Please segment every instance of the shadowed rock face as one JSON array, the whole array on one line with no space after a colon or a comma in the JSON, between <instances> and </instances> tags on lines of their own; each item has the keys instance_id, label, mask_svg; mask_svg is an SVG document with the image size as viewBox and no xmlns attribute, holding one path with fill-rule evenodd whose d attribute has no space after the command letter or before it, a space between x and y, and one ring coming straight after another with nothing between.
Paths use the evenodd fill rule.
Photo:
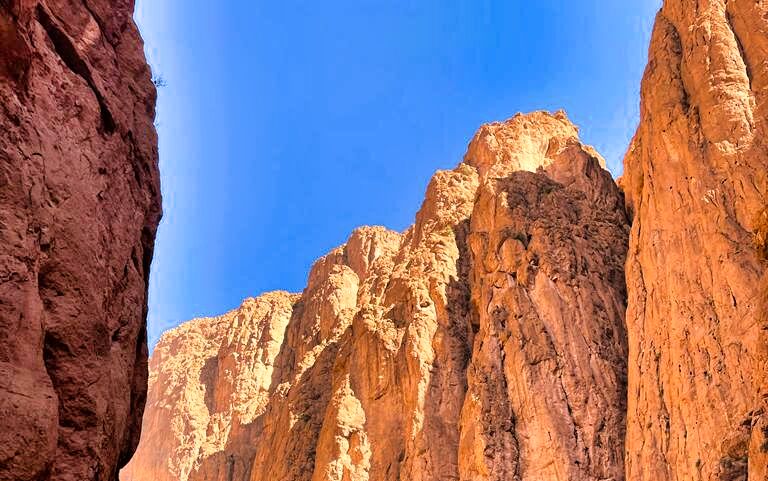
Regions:
<instances>
[{"instance_id":1,"label":"shadowed rock face","mask_svg":"<svg viewBox=\"0 0 768 481\"><path fill-rule=\"evenodd\" d=\"M123 480L303 480L310 481L575 480L622 479L626 365L624 260L628 231L622 196L594 150L579 143L576 128L563 115L538 112L482 127L469 146L464 162L453 170L435 174L414 224L402 234L368 226L355 231L346 244L316 262L302 295L267 294L220 318L192 321L164 335L154 354L143 440L136 457L122 473ZM252 304L266 307L253 314Z\"/></svg>"},{"instance_id":2,"label":"shadowed rock face","mask_svg":"<svg viewBox=\"0 0 768 481\"><path fill-rule=\"evenodd\" d=\"M629 357L627 470L628 480L766 480L765 361L765 248L768 160L766 121L768 113L768 3L754 0L667 0L657 17L642 89L641 123L625 160L624 186L633 223L627 268Z\"/></svg>"},{"instance_id":3,"label":"shadowed rock face","mask_svg":"<svg viewBox=\"0 0 768 481\"><path fill-rule=\"evenodd\" d=\"M471 281L472 301L478 312L477 334L468 373L469 392L463 408L461 452L461 479L588 480L623 479L623 444L626 378L625 290L623 269L629 228L622 208L623 198L608 172L602 169L597 159L576 142L552 153L555 161L539 173L517 172L506 178L488 180L480 189L472 217L469 239L473 262Z\"/></svg>"},{"instance_id":4,"label":"shadowed rock face","mask_svg":"<svg viewBox=\"0 0 768 481\"><path fill-rule=\"evenodd\" d=\"M146 319L147 281L160 209L156 138L153 125L155 92L142 50L142 43L132 19L133 1L79 0L0 0L0 480L114 480L138 443L147 380Z\"/></svg>"}]
</instances>

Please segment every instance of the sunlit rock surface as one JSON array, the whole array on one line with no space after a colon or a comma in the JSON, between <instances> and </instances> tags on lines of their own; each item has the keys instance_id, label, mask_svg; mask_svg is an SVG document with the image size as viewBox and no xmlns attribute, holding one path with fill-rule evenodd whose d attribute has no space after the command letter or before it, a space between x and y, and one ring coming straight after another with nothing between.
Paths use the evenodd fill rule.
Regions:
<instances>
[{"instance_id":1,"label":"sunlit rock surface","mask_svg":"<svg viewBox=\"0 0 768 481\"><path fill-rule=\"evenodd\" d=\"M650 59L642 85L641 122L625 160L624 188L633 223L627 268L629 355L627 474L628 480L768 480L768 430L766 424L766 291L766 221L768 158L766 123L768 104L768 3L754 0L667 0L657 17L650 50Z\"/></svg>"},{"instance_id":2,"label":"sunlit rock surface","mask_svg":"<svg viewBox=\"0 0 768 481\"><path fill-rule=\"evenodd\" d=\"M596 152L578 141L576 129L564 115L539 112L482 127L470 144L465 160L455 170L436 173L413 225L402 234L368 226L354 231L347 243L315 262L302 295L267 294L220 318L195 320L165 334L153 355L150 394L141 448L121 478L125 480L308 480L596 480L622 479L627 345L623 319L626 299L623 271L629 229L622 196Z\"/></svg>"}]
</instances>

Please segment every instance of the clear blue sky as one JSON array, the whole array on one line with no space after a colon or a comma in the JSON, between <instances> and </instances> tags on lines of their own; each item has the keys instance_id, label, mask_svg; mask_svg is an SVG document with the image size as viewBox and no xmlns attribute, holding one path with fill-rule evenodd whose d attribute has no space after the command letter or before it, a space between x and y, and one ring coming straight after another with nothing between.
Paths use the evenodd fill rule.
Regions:
<instances>
[{"instance_id":1,"label":"clear blue sky","mask_svg":"<svg viewBox=\"0 0 768 481\"><path fill-rule=\"evenodd\" d=\"M219 314L237 306L243 298L274 289L302 290L311 262L345 240L357 225L383 225L400 231L412 222L433 171L454 167L462 157L469 140L480 123L507 118L520 111L565 108L581 129L582 139L598 148L618 176L621 160L637 122L639 83L645 63L652 22L661 0L539 0L535 1L501 0L358 0L352 1L138 0L136 14L152 69L168 83L159 93L158 123L165 216L160 226L150 285L149 335L152 346L163 330L194 317Z\"/></svg>"}]
</instances>

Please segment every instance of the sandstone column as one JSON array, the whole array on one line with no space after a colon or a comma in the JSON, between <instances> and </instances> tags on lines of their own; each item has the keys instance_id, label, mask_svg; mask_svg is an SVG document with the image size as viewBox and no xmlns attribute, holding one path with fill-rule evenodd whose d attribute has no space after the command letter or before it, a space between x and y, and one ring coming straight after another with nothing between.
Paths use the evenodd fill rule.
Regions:
<instances>
[{"instance_id":1,"label":"sandstone column","mask_svg":"<svg viewBox=\"0 0 768 481\"><path fill-rule=\"evenodd\" d=\"M641 122L625 161L624 186L633 221L627 267L629 358L627 473L628 480L728 480L765 479L765 454L755 447L765 445L760 397L765 386L760 319L766 263L758 258L760 217L766 206L768 154L766 143L766 118L768 114L768 3L751 0L667 0L657 17L641 94Z\"/></svg>"}]
</instances>

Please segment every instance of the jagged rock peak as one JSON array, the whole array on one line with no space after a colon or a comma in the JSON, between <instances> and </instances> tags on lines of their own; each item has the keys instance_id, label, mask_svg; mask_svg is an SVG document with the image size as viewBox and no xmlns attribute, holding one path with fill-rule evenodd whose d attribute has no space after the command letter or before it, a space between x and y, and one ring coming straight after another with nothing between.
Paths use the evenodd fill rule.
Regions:
<instances>
[{"instance_id":1,"label":"jagged rock peak","mask_svg":"<svg viewBox=\"0 0 768 481\"><path fill-rule=\"evenodd\" d=\"M539 112L480 128L458 168L434 174L413 225L400 234L378 227L363 227L312 266L305 289L289 311L265 321L283 333L281 346L259 361L272 368L257 371L254 417L232 416L230 379L241 365L250 366L238 347L226 350L236 362L222 371L222 331L194 338L193 353L179 351L168 365L184 366L182 376L164 375L152 385L142 447L124 474L127 480L193 481L270 480L317 481L574 480L620 479L622 468L626 342L622 321L626 295L622 273L628 228L621 194L596 153L578 142L577 131L564 115ZM205 365L216 364L218 375L203 374ZM153 371L168 369L152 361ZM217 402L204 402L209 391Z\"/></svg>"},{"instance_id":2,"label":"jagged rock peak","mask_svg":"<svg viewBox=\"0 0 768 481\"><path fill-rule=\"evenodd\" d=\"M540 168L545 168L550 165L556 155L569 146L578 145L598 160L601 166L605 168L605 161L592 147L581 144L578 137L578 129L569 119L565 111L561 110L553 114L545 111L539 111L527 114L519 113L504 122L494 122L483 125L477 132L470 143L463 162L476 168L482 178L493 177L503 177L515 171L527 171L534 172Z\"/></svg>"}]
</instances>

